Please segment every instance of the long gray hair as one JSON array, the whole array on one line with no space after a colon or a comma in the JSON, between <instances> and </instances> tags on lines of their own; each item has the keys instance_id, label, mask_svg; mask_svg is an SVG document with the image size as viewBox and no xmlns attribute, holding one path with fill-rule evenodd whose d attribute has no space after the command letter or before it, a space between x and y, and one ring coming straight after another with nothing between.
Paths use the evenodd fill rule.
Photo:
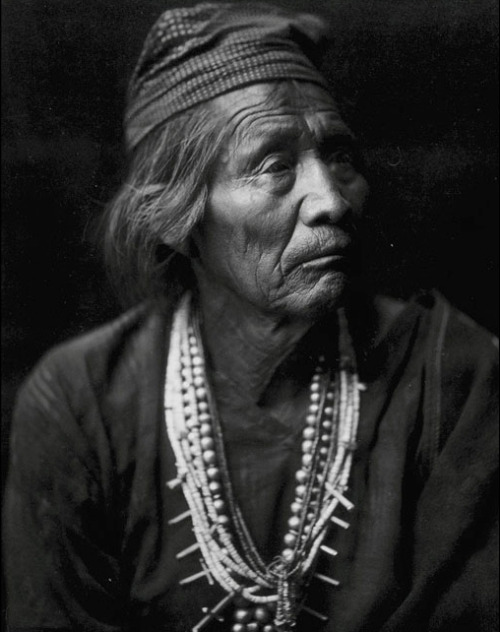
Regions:
<instances>
[{"instance_id":1,"label":"long gray hair","mask_svg":"<svg viewBox=\"0 0 500 632\"><path fill-rule=\"evenodd\" d=\"M223 121L209 102L198 106L166 122L143 139L131 156L127 178L107 208L104 218L104 251L105 263L113 284L124 304L129 305L149 297L164 293L166 289L174 292L185 283L190 268L188 258L181 253L188 254L188 238L193 228L202 218L208 197L210 173L225 138Z\"/></svg>"}]
</instances>

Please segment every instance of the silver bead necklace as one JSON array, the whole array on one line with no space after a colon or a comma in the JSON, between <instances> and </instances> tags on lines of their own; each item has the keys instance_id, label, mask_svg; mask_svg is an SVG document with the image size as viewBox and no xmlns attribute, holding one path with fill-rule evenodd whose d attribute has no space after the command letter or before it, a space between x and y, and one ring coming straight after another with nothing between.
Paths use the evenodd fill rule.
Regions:
<instances>
[{"instance_id":1,"label":"silver bead necklace","mask_svg":"<svg viewBox=\"0 0 500 632\"><path fill-rule=\"evenodd\" d=\"M272 632L293 630L301 608L318 617L325 618L303 604L305 588L313 576L333 586L339 585L335 579L313 572L318 554L336 555L336 551L323 544L332 522L342 527L349 526L333 514L340 504L350 510L354 505L345 497L355 446L359 414L359 383L344 313L339 310L339 366L333 378L326 369L324 356L319 358L310 387L310 401L303 431L301 464L296 473L295 497L291 507L281 553L269 565L263 561L252 539L233 493L224 451L222 431L215 403L206 379L204 354L197 315L188 292L181 299L173 319L165 385L165 410L167 431L177 464L177 479L168 483L171 488L181 485L189 510L171 521L171 525L190 516L197 542L177 555L178 559L199 550L202 572L181 581L183 585L203 577L223 588L228 595L193 628L193 632L199 632L231 602L235 605L232 632Z\"/></svg>"}]
</instances>

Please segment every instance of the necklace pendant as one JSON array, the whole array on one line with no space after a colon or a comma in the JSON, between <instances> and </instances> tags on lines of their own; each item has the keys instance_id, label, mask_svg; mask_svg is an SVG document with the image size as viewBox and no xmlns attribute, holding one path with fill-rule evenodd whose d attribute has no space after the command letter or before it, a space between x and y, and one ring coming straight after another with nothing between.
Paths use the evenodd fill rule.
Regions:
<instances>
[{"instance_id":1,"label":"necklace pendant","mask_svg":"<svg viewBox=\"0 0 500 632\"><path fill-rule=\"evenodd\" d=\"M188 510L171 519L166 523L169 525L174 525L179 523L191 516L191 510Z\"/></svg>"},{"instance_id":2,"label":"necklace pendant","mask_svg":"<svg viewBox=\"0 0 500 632\"><path fill-rule=\"evenodd\" d=\"M202 571L180 580L179 585L183 586L202 578L203 577L207 577L208 580L209 573L205 570L202 570Z\"/></svg>"},{"instance_id":3,"label":"necklace pendant","mask_svg":"<svg viewBox=\"0 0 500 632\"><path fill-rule=\"evenodd\" d=\"M289 632L296 628L296 619L298 599L298 595L299 591L296 582L290 579L288 575L285 566L281 570L278 581L278 598L274 622L274 625L277 632Z\"/></svg>"},{"instance_id":4,"label":"necklace pendant","mask_svg":"<svg viewBox=\"0 0 500 632\"><path fill-rule=\"evenodd\" d=\"M323 622L327 622L329 618L325 615L304 605L301 609L302 610L307 613Z\"/></svg>"},{"instance_id":5,"label":"necklace pendant","mask_svg":"<svg viewBox=\"0 0 500 632\"><path fill-rule=\"evenodd\" d=\"M196 543L184 549L178 553L176 555L176 559L180 560L181 559L185 557L194 552L200 548L200 546L198 542L196 542Z\"/></svg>"},{"instance_id":6,"label":"necklace pendant","mask_svg":"<svg viewBox=\"0 0 500 632\"><path fill-rule=\"evenodd\" d=\"M314 573L313 576L314 577L324 582L333 586L338 586L340 582L323 574L319 573Z\"/></svg>"},{"instance_id":7,"label":"necklace pendant","mask_svg":"<svg viewBox=\"0 0 500 632\"><path fill-rule=\"evenodd\" d=\"M181 486L182 482L180 478L176 478L169 480L166 484L169 489L172 490L176 489L177 487Z\"/></svg>"}]
</instances>

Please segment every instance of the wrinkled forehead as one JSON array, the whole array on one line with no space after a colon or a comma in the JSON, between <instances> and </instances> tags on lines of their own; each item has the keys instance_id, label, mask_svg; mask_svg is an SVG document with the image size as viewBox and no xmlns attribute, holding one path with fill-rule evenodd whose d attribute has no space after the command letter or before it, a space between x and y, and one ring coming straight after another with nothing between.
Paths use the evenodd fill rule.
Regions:
<instances>
[{"instance_id":1,"label":"wrinkled forehead","mask_svg":"<svg viewBox=\"0 0 500 632\"><path fill-rule=\"evenodd\" d=\"M257 84L234 91L217 98L213 104L219 115L223 117L227 136L227 146L234 146L279 132L288 133L292 137L308 133L318 137L338 133L353 136L342 119L333 97L325 90L317 85L299 82L281 82Z\"/></svg>"}]
</instances>

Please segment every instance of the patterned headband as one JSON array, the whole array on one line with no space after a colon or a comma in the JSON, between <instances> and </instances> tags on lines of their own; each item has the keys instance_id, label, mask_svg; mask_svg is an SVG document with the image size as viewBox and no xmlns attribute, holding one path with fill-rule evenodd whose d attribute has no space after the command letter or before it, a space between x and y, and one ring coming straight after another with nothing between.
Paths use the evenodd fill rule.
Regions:
<instances>
[{"instance_id":1,"label":"patterned headband","mask_svg":"<svg viewBox=\"0 0 500 632\"><path fill-rule=\"evenodd\" d=\"M125 119L125 128L128 150L133 150L148 133L170 118L196 105L233 90L257 83L287 79L311 82L328 89L327 83L314 65L320 49L319 44L326 34L327 28L324 20L310 14L298 14L263 3L242 4L222 3L202 3L193 7L170 9L162 14L150 31L130 82Z\"/></svg>"}]
</instances>

